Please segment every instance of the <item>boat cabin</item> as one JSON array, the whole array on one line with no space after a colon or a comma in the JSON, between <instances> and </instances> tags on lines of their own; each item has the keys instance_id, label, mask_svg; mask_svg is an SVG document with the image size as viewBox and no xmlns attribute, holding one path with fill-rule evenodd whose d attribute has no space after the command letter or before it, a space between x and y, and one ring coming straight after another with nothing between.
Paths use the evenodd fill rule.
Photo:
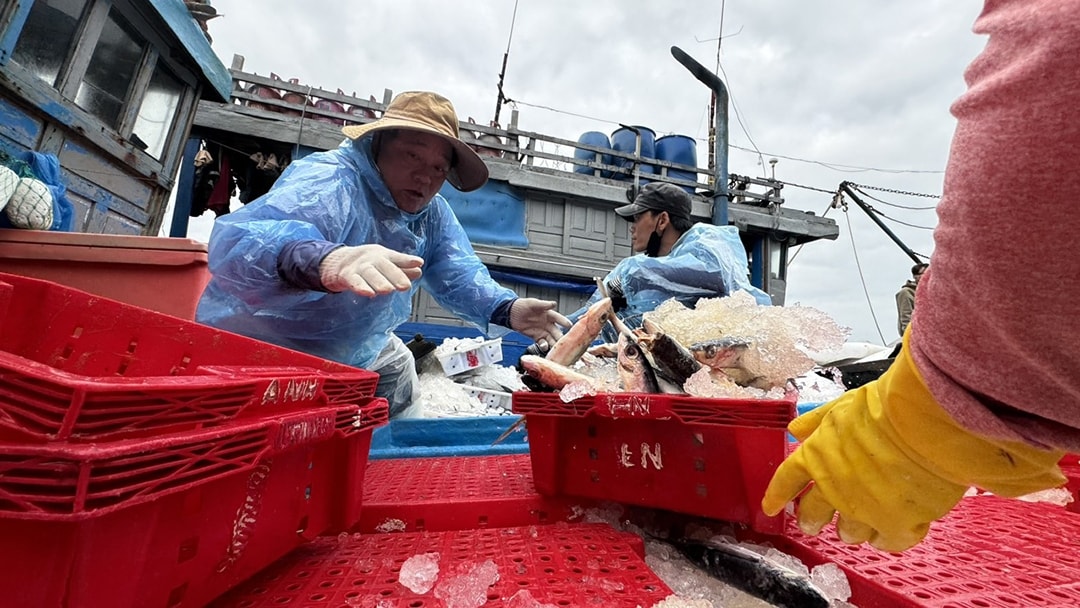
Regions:
<instances>
[{"instance_id":1,"label":"boat cabin","mask_svg":"<svg viewBox=\"0 0 1080 608\"><path fill-rule=\"evenodd\" d=\"M68 197L74 207L74 232L157 236L199 100L228 100L231 81L229 73L213 52L206 34L182 0L0 0L0 161L31 150L58 156Z\"/></svg>"}]
</instances>

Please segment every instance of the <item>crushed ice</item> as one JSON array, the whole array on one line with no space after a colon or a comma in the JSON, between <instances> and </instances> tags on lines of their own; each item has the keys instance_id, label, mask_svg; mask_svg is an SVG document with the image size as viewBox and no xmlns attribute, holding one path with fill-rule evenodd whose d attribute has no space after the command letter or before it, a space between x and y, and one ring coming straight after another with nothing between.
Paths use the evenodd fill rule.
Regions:
<instances>
[{"instance_id":1,"label":"crushed ice","mask_svg":"<svg viewBox=\"0 0 1080 608\"><path fill-rule=\"evenodd\" d=\"M424 595L433 588L438 577L440 555L436 551L423 554L415 555L402 562L399 572L398 582L416 594Z\"/></svg>"}]
</instances>

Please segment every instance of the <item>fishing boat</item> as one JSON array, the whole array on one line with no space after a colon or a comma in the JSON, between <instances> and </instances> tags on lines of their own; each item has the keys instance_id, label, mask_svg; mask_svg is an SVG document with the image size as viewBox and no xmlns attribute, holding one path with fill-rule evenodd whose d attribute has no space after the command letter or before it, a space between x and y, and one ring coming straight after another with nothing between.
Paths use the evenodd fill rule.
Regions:
<instances>
[{"instance_id":1,"label":"fishing boat","mask_svg":"<svg viewBox=\"0 0 1080 608\"><path fill-rule=\"evenodd\" d=\"M586 594L590 605L652 605L669 591L643 559L641 538L580 520L580 501L536 493L529 458L495 459L485 445L476 458L429 460L426 471L400 457L367 465L368 447L357 416L338 421L359 439L341 454L299 444L329 427L305 419L278 433L258 461L229 456L255 440L228 442L222 436L166 454L160 447L187 439L180 432L143 439L139 447L155 457L108 463L97 487L87 481L96 462L64 467L56 453L69 448L88 461L131 448L140 438L86 443L12 439L6 407L18 406L35 387L65 426L74 418L56 400L87 401L85 392L62 393L39 382L17 385L6 371L0 374L0 453L5 464L0 479L0 589L7 605L162 606L360 605L362 601L437 605L404 589L398 578L402 563L433 547L460 561L498 557L512 568L482 601L508 606L524 590L547 602L570 605ZM208 167L218 170L213 185L243 176L241 200L257 195L290 160L341 144L341 125L373 121L385 110L394 92L375 97L314 88L295 79L247 73L238 55L227 69L212 51L206 22L216 14L208 2L192 0L0 0L0 163L34 153L55 157L73 216L69 241L90 254L99 236L174 241L186 236L189 213L205 202ZM492 180L476 194L443 190L493 276L522 295L557 300L562 311L584 303L600 277L631 251L624 223L613 212L647 181L669 181L691 192L698 221L737 226L749 256L751 281L783 306L790 247L839 236L836 222L786 205L781 182L727 172L727 97L718 79L673 50L674 57L717 96L712 162L706 166L648 149L649 127L627 124L615 141L586 134L551 135L521 130L516 110L505 127L462 122L462 135L485 158ZM1073 546L1062 543L1080 533L1080 520L1058 507L969 496L954 515L936 526L918 554L889 554L846 546L827 535L811 540L789 525L784 534L761 538L814 565L841 563L851 579L852 603L865 606L1077 604ZM0 281L0 311L9 328L23 322L26 344L60 325L60 314L34 327L27 311L52 311ZM435 338L474 335L421 290L405 333L420 331ZM128 340L99 345L84 358L116 355L122 362L106 372L106 382L138 393L139 383L126 383L137 345ZM159 345L170 345L188 321L114 307L162 336ZM356 523L362 496L370 527L363 534L323 535L340 516ZM90 483L74 514L54 511L59 496ZM64 302L69 308L101 310L101 299L77 294ZM130 500L135 507L98 514L94 501ZM642 443L640 466L659 466L658 449ZM156 302L177 295L140 275ZM80 325L62 340L105 339ZM160 378L177 381L192 357L181 351L181 363ZM159 238L170 198L176 198L168 239ZM101 409L97 421L131 409L130 401ZM579 468L586 486L600 480L591 463ZM200 273L184 279L193 290L205 276L205 245ZM0 273L12 265L0 234ZM125 325L101 313L84 324ZM696 459L686 478L706 472L706 459ZM162 473L166 455L178 464L175 478ZM188 414L177 399L161 399L167 410ZM709 476L733 459L710 459ZM1074 495L1080 485L1075 465L1068 475ZM52 504L53 511L27 511L31 504ZM704 444L703 436L684 433L681 440ZM743 566L761 561L754 555L738 556ZM49 365L38 362L29 372L45 374ZM698 547L716 572L720 562ZM760 483L768 470L745 474Z\"/></svg>"},{"instance_id":2,"label":"fishing boat","mask_svg":"<svg viewBox=\"0 0 1080 608\"><path fill-rule=\"evenodd\" d=\"M90 0L75 2L0 2L0 153L15 158L29 150L58 157L67 196L74 209L73 232L122 235L158 235L199 102L228 100L232 83L229 73L211 49L209 40L190 10L179 0L151 0L129 3Z\"/></svg>"},{"instance_id":3,"label":"fishing boat","mask_svg":"<svg viewBox=\"0 0 1080 608\"><path fill-rule=\"evenodd\" d=\"M691 192L695 220L738 226L750 261L751 282L771 295L775 304L784 304L789 248L821 239L836 239L839 229L833 220L787 206L782 195L783 184L774 180L727 173L726 92L717 123L715 161L709 168L686 163L686 156L660 157L651 128L628 126L598 141L585 134L550 135L518 128L519 110L513 110L506 128L462 121L461 136L481 154L489 169L490 181L479 191L463 195L448 184L442 190L467 232L476 251L496 279L523 296L556 300L563 311L577 310L595 288L597 279L630 253L628 231L613 209L631 199L635 190L649 181L671 182ZM234 56L229 70L233 81L228 101L202 100L190 136L227 161L245 202L260 192L243 192L267 172L264 160L273 156L276 162L268 171L280 171L284 162L341 144L341 124L367 123L383 113L394 93L386 89L378 101L282 79L244 71L244 57ZM437 337L478 335L420 290L415 297L411 322L399 330L406 339L417 333ZM173 237L186 234L182 223L193 205L199 211L205 203L189 198L190 189L178 192ZM194 177L198 144L189 144L179 183ZM525 346L524 338L503 338L509 352Z\"/></svg>"},{"instance_id":4,"label":"fishing boat","mask_svg":"<svg viewBox=\"0 0 1080 608\"><path fill-rule=\"evenodd\" d=\"M0 152L10 158L30 151L57 156L73 212L73 233L154 236L162 233L170 196L176 198L168 236L187 237L188 219L209 205L224 214L233 195L246 203L266 190L291 159L339 146L343 124L370 122L382 114L394 93L386 89L380 98L317 88L291 78L245 72L241 55L227 69L212 51L205 22L215 13L208 3L165 0L115 4L97 1L21 3L7 0L0 7ZM493 277L522 295L555 300L563 311L576 310L595 288L595 281L630 253L627 227L612 211L648 181L668 181L687 189L693 195L696 220L738 226L749 257L751 282L771 295L775 304L784 304L789 247L839 235L835 221L786 206L779 181L727 173L727 96L721 82L683 54L678 59L718 94L712 163L706 168L696 166L693 139L683 136L655 137L649 127L625 126L601 141L584 134L543 134L518 129L518 109L512 112L506 128L462 121L461 134L487 162L491 178L483 189L466 195L446 185L443 190ZM416 294L411 322L399 330L408 339L418 332L435 338L478 335L421 290ZM503 341L510 349L525 347L525 337L512 335Z\"/></svg>"}]
</instances>

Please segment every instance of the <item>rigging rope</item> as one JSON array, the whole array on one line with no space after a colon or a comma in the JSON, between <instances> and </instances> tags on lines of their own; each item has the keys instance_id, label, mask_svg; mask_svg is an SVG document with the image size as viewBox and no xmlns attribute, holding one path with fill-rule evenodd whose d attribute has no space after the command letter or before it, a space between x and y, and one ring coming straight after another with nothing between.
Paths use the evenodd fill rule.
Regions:
<instances>
[{"instance_id":1,"label":"rigging rope","mask_svg":"<svg viewBox=\"0 0 1080 608\"><path fill-rule=\"evenodd\" d=\"M858 254L849 214L845 214L845 218L847 223L855 261L859 276L871 315L873 319L876 330L883 345L887 344L880 329L880 325L873 307L869 292Z\"/></svg>"}]
</instances>

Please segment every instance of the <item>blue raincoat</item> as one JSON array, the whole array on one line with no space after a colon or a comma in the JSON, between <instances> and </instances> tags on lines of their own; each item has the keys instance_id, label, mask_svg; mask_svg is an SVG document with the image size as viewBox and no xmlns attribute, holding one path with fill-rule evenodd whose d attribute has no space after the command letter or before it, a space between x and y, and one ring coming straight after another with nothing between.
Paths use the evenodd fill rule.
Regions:
<instances>
[{"instance_id":1,"label":"blue raincoat","mask_svg":"<svg viewBox=\"0 0 1080 608\"><path fill-rule=\"evenodd\" d=\"M371 136L343 143L338 149L309 155L290 164L268 193L237 211L217 219L209 242L209 266L212 277L198 304L196 320L212 326L357 367L369 368L388 342L391 332L410 317L416 282L411 290L367 298L350 292L332 293L296 288L283 281L277 273L278 255L284 245L296 241L328 241L349 246L375 244L424 258L423 275L419 283L443 307L486 331L495 309L517 296L494 281L474 251L465 233L445 199L438 194L419 214L404 213L397 207L371 157Z\"/></svg>"},{"instance_id":2,"label":"blue raincoat","mask_svg":"<svg viewBox=\"0 0 1080 608\"><path fill-rule=\"evenodd\" d=\"M617 314L632 329L640 326L643 313L652 311L671 297L692 308L698 299L726 296L738 290L747 291L760 305L772 305L770 296L751 284L747 275L748 260L736 227L697 223L684 233L666 256L654 257L638 254L623 259L609 272L604 281L606 285L621 283L627 302L626 307ZM582 308L570 315L571 321L579 318L590 305L602 297L598 290ZM604 334L606 339L618 337Z\"/></svg>"}]
</instances>

